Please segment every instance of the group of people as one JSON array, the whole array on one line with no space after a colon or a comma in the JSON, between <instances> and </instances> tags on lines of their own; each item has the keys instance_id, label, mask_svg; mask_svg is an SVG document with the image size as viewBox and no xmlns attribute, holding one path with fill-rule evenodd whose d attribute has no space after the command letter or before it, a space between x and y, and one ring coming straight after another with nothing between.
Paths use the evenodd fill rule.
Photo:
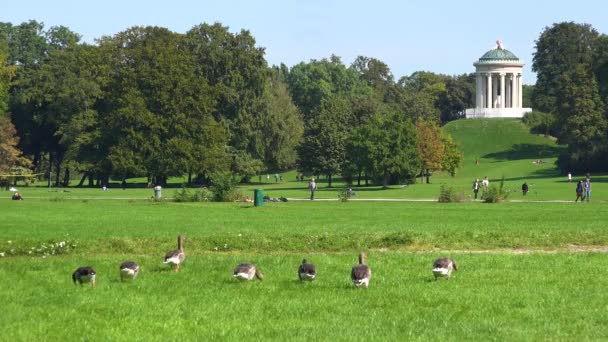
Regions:
<instances>
[{"instance_id":1,"label":"group of people","mask_svg":"<svg viewBox=\"0 0 608 342\"><path fill-rule=\"evenodd\" d=\"M489 185L489 181L487 176L486 175L480 183L480 179L476 179L473 183L472 189L474 194L474 199L477 199L479 190L482 189L485 193L488 189Z\"/></svg>"},{"instance_id":2,"label":"group of people","mask_svg":"<svg viewBox=\"0 0 608 342\"><path fill-rule=\"evenodd\" d=\"M582 203L585 199L588 203L590 201L591 189L591 182L590 177L588 174L585 180L580 180L577 182L576 189L576 198L575 202L579 202L578 201L580 198Z\"/></svg>"}]
</instances>

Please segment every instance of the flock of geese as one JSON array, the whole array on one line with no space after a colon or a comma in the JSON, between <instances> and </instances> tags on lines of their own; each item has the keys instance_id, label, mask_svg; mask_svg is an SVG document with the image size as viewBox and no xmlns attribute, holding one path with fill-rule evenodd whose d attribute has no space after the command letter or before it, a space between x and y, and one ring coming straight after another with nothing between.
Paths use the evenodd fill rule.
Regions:
<instances>
[{"instance_id":1,"label":"flock of geese","mask_svg":"<svg viewBox=\"0 0 608 342\"><path fill-rule=\"evenodd\" d=\"M371 268L366 263L366 253L359 253L359 263L352 267L351 275L351 279L355 287L368 287L372 274ZM184 236L180 234L178 237L178 242L177 249L169 251L165 256L164 263L170 265L175 272L178 272L181 265L185 259L185 253L183 247ZM248 281L255 278L262 280L264 276L260 270L256 265L248 263L238 264L233 273L234 278ZM441 277L450 278L452 271L458 269L454 260L450 258L439 258L434 261L432 272L436 280ZM72 275L73 282L81 284L88 283L95 287L96 273L94 269L88 265L84 267L79 267ZM139 266L136 262L130 261L125 261L120 266L120 276L123 281L128 279L132 280L136 278L139 273ZM311 281L315 279L317 274L315 265L308 263L305 258L298 268L298 276L301 281Z\"/></svg>"}]
</instances>

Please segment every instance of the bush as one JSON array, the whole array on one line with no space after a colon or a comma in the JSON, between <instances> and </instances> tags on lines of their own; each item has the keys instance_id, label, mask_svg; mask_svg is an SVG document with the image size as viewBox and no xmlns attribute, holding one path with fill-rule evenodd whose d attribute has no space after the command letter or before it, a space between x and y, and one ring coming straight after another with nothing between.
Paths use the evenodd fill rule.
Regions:
<instances>
[{"instance_id":1,"label":"bush","mask_svg":"<svg viewBox=\"0 0 608 342\"><path fill-rule=\"evenodd\" d=\"M212 184L211 189L213 193L213 201L232 201L237 200L242 198L242 193L236 189L239 183L240 183L241 177L227 172L223 172L219 173L216 173L211 176Z\"/></svg>"},{"instance_id":2,"label":"bush","mask_svg":"<svg viewBox=\"0 0 608 342\"><path fill-rule=\"evenodd\" d=\"M339 201L344 202L346 202L353 196L354 192L353 192L351 187L349 186L347 186L338 190L338 197Z\"/></svg>"},{"instance_id":3,"label":"bush","mask_svg":"<svg viewBox=\"0 0 608 342\"><path fill-rule=\"evenodd\" d=\"M438 201L442 203L459 202L463 202L467 199L463 191L458 192L451 187L449 187L445 184L441 184L440 188L440 192L439 196Z\"/></svg>"},{"instance_id":4,"label":"bush","mask_svg":"<svg viewBox=\"0 0 608 342\"><path fill-rule=\"evenodd\" d=\"M509 196L509 192L504 189L504 176L503 176L500 183L499 188L494 185L489 188L487 192L483 193L482 200L486 203L498 203L504 201Z\"/></svg>"},{"instance_id":5,"label":"bush","mask_svg":"<svg viewBox=\"0 0 608 342\"><path fill-rule=\"evenodd\" d=\"M213 194L209 189L205 188L201 188L193 191L193 190L187 188L186 184L182 184L181 188L175 192L174 196L175 202L203 202L212 200Z\"/></svg>"}]
</instances>

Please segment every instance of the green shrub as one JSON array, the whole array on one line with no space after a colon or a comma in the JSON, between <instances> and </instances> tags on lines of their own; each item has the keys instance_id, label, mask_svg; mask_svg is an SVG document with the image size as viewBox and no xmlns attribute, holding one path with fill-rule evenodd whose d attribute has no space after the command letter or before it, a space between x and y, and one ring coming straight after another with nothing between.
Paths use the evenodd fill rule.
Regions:
<instances>
[{"instance_id":1,"label":"green shrub","mask_svg":"<svg viewBox=\"0 0 608 342\"><path fill-rule=\"evenodd\" d=\"M499 187L492 185L487 191L482 194L482 200L486 203L498 203L503 201L507 199L509 192L504 189L504 176L503 176L500 183Z\"/></svg>"},{"instance_id":2,"label":"green shrub","mask_svg":"<svg viewBox=\"0 0 608 342\"><path fill-rule=\"evenodd\" d=\"M347 187L342 188L337 191L338 193L338 197L339 201L343 202L347 202L352 197L353 193L352 188L349 186L345 186Z\"/></svg>"},{"instance_id":3,"label":"green shrub","mask_svg":"<svg viewBox=\"0 0 608 342\"><path fill-rule=\"evenodd\" d=\"M439 196L438 201L442 203L459 202L463 202L467 199L463 191L458 192L451 187L449 187L445 184L441 184L440 188L440 192Z\"/></svg>"},{"instance_id":4,"label":"green shrub","mask_svg":"<svg viewBox=\"0 0 608 342\"><path fill-rule=\"evenodd\" d=\"M232 174L228 172L219 172L215 173L211 176L212 184L211 189L213 193L213 201L233 201L242 198L242 193L236 190L237 187L240 182L241 178L240 176Z\"/></svg>"},{"instance_id":5,"label":"green shrub","mask_svg":"<svg viewBox=\"0 0 608 342\"><path fill-rule=\"evenodd\" d=\"M213 199L213 195L212 191L206 188L202 188L194 190L186 188L186 184L182 184L181 188L175 192L174 196L175 202L201 202L210 201Z\"/></svg>"}]
</instances>

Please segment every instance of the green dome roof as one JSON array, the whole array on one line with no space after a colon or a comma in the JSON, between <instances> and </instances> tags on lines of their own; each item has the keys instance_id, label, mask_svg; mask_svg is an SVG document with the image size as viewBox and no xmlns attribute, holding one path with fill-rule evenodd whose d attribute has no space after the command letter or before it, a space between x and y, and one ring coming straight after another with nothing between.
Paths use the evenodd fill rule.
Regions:
<instances>
[{"instance_id":1,"label":"green dome roof","mask_svg":"<svg viewBox=\"0 0 608 342\"><path fill-rule=\"evenodd\" d=\"M508 50L504 49L501 42L497 42L497 48L487 51L481 58L480 56L478 63L485 64L497 63L504 62L515 62L519 63L521 62L517 56Z\"/></svg>"},{"instance_id":2,"label":"green dome roof","mask_svg":"<svg viewBox=\"0 0 608 342\"><path fill-rule=\"evenodd\" d=\"M519 58L511 52L509 50L497 48L489 51L484 54L480 59L480 61L489 60L518 60Z\"/></svg>"}]
</instances>

